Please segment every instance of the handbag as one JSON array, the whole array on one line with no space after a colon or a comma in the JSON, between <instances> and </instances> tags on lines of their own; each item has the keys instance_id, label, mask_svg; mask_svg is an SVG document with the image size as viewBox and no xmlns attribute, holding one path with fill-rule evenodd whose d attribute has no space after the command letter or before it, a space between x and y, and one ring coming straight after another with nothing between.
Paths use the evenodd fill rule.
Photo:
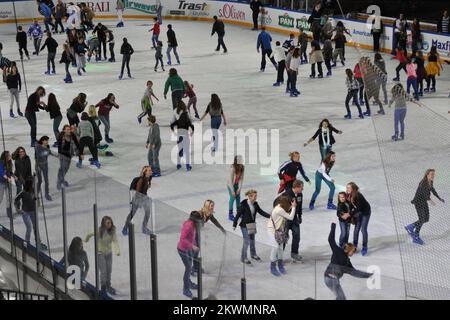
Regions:
<instances>
[{"instance_id":1,"label":"handbag","mask_svg":"<svg viewBox=\"0 0 450 320\"><path fill-rule=\"evenodd\" d=\"M274 222L272 218L271 219L271 220L275 230L275 234L274 234L276 242L280 245L286 244L288 242L289 238L289 234L285 231L283 227L277 230Z\"/></svg>"},{"instance_id":2,"label":"handbag","mask_svg":"<svg viewBox=\"0 0 450 320\"><path fill-rule=\"evenodd\" d=\"M247 223L246 226L246 230L247 228L248 235L253 235L257 233L256 227L256 223Z\"/></svg>"}]
</instances>

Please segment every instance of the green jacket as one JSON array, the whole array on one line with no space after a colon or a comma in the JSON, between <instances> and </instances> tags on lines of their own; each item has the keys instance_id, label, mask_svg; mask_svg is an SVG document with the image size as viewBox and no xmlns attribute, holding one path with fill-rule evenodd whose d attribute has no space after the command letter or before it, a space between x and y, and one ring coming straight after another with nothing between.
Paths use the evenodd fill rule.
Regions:
<instances>
[{"instance_id":1,"label":"green jacket","mask_svg":"<svg viewBox=\"0 0 450 320\"><path fill-rule=\"evenodd\" d=\"M169 76L169 78L167 79L165 84L164 95L166 95L168 91L169 87L171 87L171 90L172 92L180 90L184 93L185 89L184 83L182 79L177 75L173 75L175 76Z\"/></svg>"}]
</instances>

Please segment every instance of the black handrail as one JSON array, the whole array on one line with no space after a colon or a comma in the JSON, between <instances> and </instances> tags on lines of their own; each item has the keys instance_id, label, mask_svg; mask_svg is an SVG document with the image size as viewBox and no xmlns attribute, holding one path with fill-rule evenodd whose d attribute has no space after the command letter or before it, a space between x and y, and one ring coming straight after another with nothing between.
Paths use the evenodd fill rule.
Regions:
<instances>
[{"instance_id":1,"label":"black handrail","mask_svg":"<svg viewBox=\"0 0 450 320\"><path fill-rule=\"evenodd\" d=\"M6 289L1 289L0 287L0 300L48 300L48 295L32 293L18 291Z\"/></svg>"}]
</instances>

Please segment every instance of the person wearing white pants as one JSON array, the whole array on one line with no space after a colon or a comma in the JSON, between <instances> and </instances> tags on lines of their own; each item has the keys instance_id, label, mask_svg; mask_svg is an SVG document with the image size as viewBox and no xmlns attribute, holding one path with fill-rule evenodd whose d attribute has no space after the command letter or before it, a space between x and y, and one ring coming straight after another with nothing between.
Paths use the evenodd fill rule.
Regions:
<instances>
[{"instance_id":1,"label":"person wearing white pants","mask_svg":"<svg viewBox=\"0 0 450 320\"><path fill-rule=\"evenodd\" d=\"M174 128L177 127L177 142L179 151L177 157L177 170L181 169L181 158L184 157L186 162L186 167L187 171L191 171L192 167L190 163L190 138L194 131L194 127L191 120L185 104L183 101L180 101L174 111L174 117L172 122L170 125L172 131L174 131ZM189 127L192 130L189 133Z\"/></svg>"},{"instance_id":2,"label":"person wearing white pants","mask_svg":"<svg viewBox=\"0 0 450 320\"><path fill-rule=\"evenodd\" d=\"M123 0L117 0L116 7L117 14L118 18L118 22L117 27L123 27L124 25L123 16L124 8L125 8Z\"/></svg>"},{"instance_id":3,"label":"person wearing white pants","mask_svg":"<svg viewBox=\"0 0 450 320\"><path fill-rule=\"evenodd\" d=\"M66 25L66 29L72 29L74 26L77 30L78 29L80 28L81 20L80 15L81 11L80 7L72 2L70 2L68 7L67 8L67 14L70 16L67 18Z\"/></svg>"}]
</instances>

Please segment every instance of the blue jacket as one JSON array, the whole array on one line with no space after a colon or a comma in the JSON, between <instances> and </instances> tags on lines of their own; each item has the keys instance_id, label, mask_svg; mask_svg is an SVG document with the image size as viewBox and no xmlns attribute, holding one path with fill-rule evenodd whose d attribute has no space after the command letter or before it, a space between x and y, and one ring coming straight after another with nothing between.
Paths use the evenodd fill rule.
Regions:
<instances>
[{"instance_id":1,"label":"blue jacket","mask_svg":"<svg viewBox=\"0 0 450 320\"><path fill-rule=\"evenodd\" d=\"M7 172L3 163L0 162L0 183L6 183L6 179L4 178L5 174L7 177L11 177L11 172Z\"/></svg>"},{"instance_id":2,"label":"blue jacket","mask_svg":"<svg viewBox=\"0 0 450 320\"><path fill-rule=\"evenodd\" d=\"M264 49L271 49L271 43L272 39L269 33L262 31L259 35L257 41L257 48L258 50L261 46Z\"/></svg>"},{"instance_id":3,"label":"blue jacket","mask_svg":"<svg viewBox=\"0 0 450 320\"><path fill-rule=\"evenodd\" d=\"M28 31L28 35L32 36L34 38L42 38L43 34L43 32L40 26L41 25L38 25L32 24L29 29Z\"/></svg>"}]
</instances>

